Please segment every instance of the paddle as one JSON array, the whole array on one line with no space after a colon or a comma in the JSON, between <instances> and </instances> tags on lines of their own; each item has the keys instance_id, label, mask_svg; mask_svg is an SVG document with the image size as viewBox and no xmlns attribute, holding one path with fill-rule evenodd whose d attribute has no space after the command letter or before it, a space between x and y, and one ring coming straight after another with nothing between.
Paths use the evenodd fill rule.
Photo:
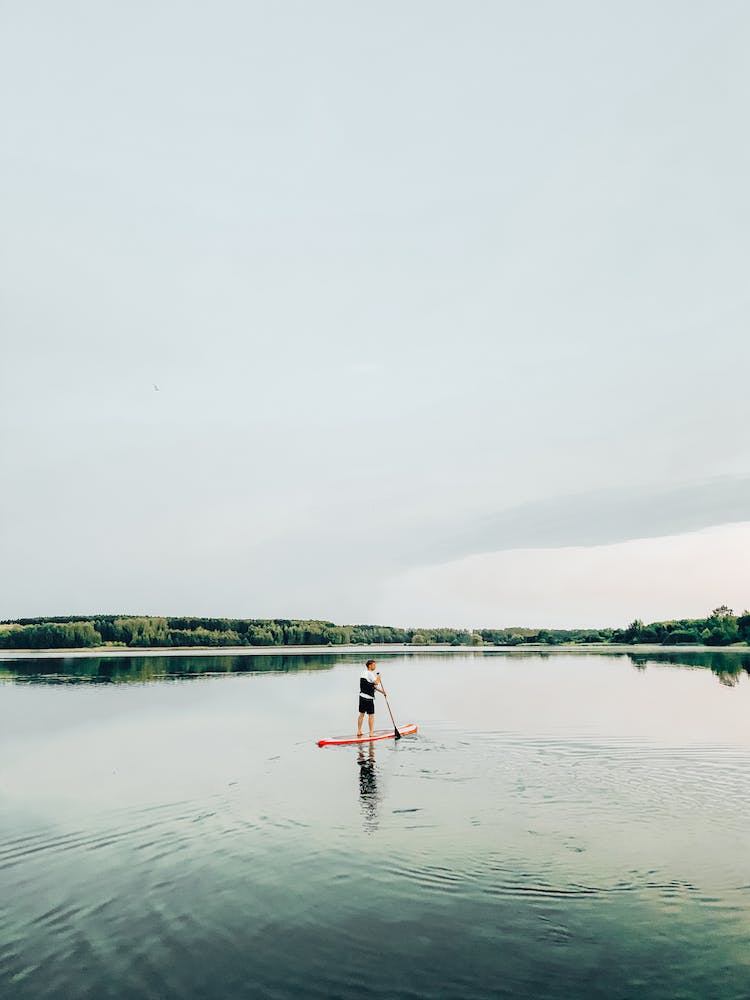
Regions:
<instances>
[{"instance_id":1,"label":"paddle","mask_svg":"<svg viewBox=\"0 0 750 1000\"><path fill-rule=\"evenodd\" d=\"M396 726L392 711L390 707L386 693L382 685L382 680L380 689L384 696L388 709L394 728L394 737L396 741L402 738Z\"/></svg>"}]
</instances>

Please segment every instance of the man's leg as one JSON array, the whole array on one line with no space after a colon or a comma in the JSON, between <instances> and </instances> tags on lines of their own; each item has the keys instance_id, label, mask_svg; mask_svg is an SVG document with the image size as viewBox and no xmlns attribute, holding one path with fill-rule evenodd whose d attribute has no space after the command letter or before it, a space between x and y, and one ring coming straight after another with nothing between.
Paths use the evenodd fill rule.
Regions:
<instances>
[{"instance_id":1,"label":"man's leg","mask_svg":"<svg viewBox=\"0 0 750 1000\"><path fill-rule=\"evenodd\" d=\"M357 736L362 736L362 725L365 712L360 712L358 716Z\"/></svg>"},{"instance_id":2,"label":"man's leg","mask_svg":"<svg viewBox=\"0 0 750 1000\"><path fill-rule=\"evenodd\" d=\"M374 733L374 722L375 718L374 713L368 713L368 719L370 736L372 737Z\"/></svg>"}]
</instances>

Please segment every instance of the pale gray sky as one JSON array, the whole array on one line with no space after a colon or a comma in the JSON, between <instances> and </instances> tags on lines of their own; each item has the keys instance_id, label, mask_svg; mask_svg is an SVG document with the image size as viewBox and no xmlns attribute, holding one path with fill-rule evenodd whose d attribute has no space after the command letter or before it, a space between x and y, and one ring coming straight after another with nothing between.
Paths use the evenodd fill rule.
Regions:
<instances>
[{"instance_id":1,"label":"pale gray sky","mask_svg":"<svg viewBox=\"0 0 750 1000\"><path fill-rule=\"evenodd\" d=\"M340 621L461 624L590 623L604 612L578 578L543 585L545 557L558 568L561 547L605 548L613 574L621 543L667 536L695 552L695 532L727 524L718 548L746 554L750 508L749 286L750 261L749 6L742 2L405 2L23 3L0 4L1 161L0 617L92 611L324 617ZM532 551L539 579L520 607L501 586L466 606L466 566L483 556L482 573L508 574L491 554ZM659 575L622 554L631 597L612 589L608 617L625 619L639 594L656 615L679 612ZM746 591L727 568L727 586L741 602ZM691 597L699 614L710 596L696 584Z\"/></svg>"}]
</instances>

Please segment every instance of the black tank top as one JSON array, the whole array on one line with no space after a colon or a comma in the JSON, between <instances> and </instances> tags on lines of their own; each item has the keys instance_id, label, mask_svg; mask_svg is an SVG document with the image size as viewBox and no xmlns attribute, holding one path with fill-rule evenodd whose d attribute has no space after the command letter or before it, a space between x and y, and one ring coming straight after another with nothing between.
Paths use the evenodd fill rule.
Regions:
<instances>
[{"instance_id":1,"label":"black tank top","mask_svg":"<svg viewBox=\"0 0 750 1000\"><path fill-rule=\"evenodd\" d=\"M375 682L367 680L364 676L360 676L360 694L370 697L374 697L375 689Z\"/></svg>"}]
</instances>

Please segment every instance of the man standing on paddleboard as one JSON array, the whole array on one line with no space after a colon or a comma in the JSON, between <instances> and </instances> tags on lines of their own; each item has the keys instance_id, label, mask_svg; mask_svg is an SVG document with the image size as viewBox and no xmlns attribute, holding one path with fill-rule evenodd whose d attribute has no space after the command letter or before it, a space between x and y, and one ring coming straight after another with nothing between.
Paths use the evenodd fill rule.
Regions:
<instances>
[{"instance_id":1,"label":"man standing on paddleboard","mask_svg":"<svg viewBox=\"0 0 750 1000\"><path fill-rule=\"evenodd\" d=\"M384 693L381 685L379 672L376 672L376 662L370 658L359 676L359 710L357 730L357 736L361 738L364 717L367 713L370 736L374 735L374 694L376 689Z\"/></svg>"}]
</instances>

